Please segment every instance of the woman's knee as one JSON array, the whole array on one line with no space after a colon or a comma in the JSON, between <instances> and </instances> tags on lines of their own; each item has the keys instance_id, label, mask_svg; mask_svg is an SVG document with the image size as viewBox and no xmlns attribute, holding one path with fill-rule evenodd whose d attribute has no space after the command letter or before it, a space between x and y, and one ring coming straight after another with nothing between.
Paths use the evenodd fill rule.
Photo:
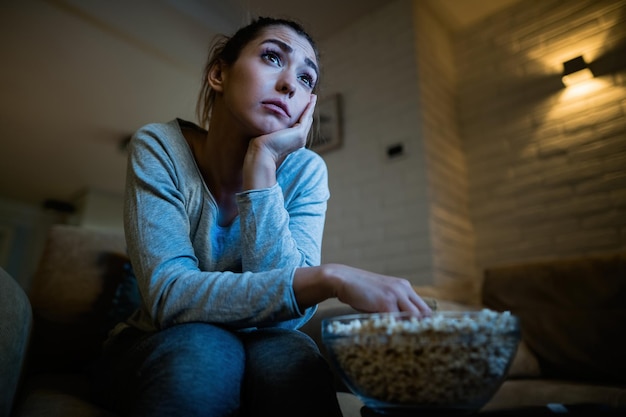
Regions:
<instances>
[{"instance_id":1,"label":"woman's knee","mask_svg":"<svg viewBox=\"0 0 626 417\"><path fill-rule=\"evenodd\" d=\"M233 333L215 326L199 323L178 325L153 334L143 336L119 358L115 380L121 385L113 388L122 409L133 410L133 415L161 415L168 410L184 411L185 415L228 415L240 406L240 392L244 374L245 354L242 343Z\"/></svg>"},{"instance_id":2,"label":"woman's knee","mask_svg":"<svg viewBox=\"0 0 626 417\"><path fill-rule=\"evenodd\" d=\"M280 416L336 416L340 415L331 371L314 341L301 332L278 329L256 331L245 337L245 343L247 355L246 378L244 388L246 407L250 416L263 416L267 415Z\"/></svg>"},{"instance_id":3,"label":"woman's knee","mask_svg":"<svg viewBox=\"0 0 626 417\"><path fill-rule=\"evenodd\" d=\"M256 375L262 375L267 380L271 379L274 383L301 384L314 383L328 380L331 371L314 341L302 332L282 329L259 330L246 337L245 342L247 358L247 367L246 371L252 379Z\"/></svg>"},{"instance_id":4,"label":"woman's knee","mask_svg":"<svg viewBox=\"0 0 626 417\"><path fill-rule=\"evenodd\" d=\"M307 335L299 331L273 328L271 329L263 329L252 332L244 337L244 341L248 354L260 355L266 357L271 357L278 353L287 353L291 356L302 356L306 357L319 355L319 350L315 342Z\"/></svg>"},{"instance_id":5,"label":"woman's knee","mask_svg":"<svg viewBox=\"0 0 626 417\"><path fill-rule=\"evenodd\" d=\"M213 392L226 394L222 391L238 391L244 373L245 361L245 352L242 343L233 333L213 325L197 323L180 325L164 330L159 342L153 347L151 353L146 359L144 373L155 373L158 378L169 380L169 384L174 384L171 389L181 390L183 395L191 389L199 386L209 388Z\"/></svg>"}]
</instances>

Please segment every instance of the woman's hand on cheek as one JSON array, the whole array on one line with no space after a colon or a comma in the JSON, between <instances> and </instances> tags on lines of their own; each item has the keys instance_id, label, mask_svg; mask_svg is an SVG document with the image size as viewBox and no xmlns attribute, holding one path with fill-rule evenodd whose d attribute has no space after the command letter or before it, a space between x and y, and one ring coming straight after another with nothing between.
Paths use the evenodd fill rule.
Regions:
<instances>
[{"instance_id":1,"label":"woman's hand on cheek","mask_svg":"<svg viewBox=\"0 0 626 417\"><path fill-rule=\"evenodd\" d=\"M253 140L255 146L262 148L270 153L278 166L287 155L305 146L307 138L313 122L313 117L317 96L312 94L309 102L302 113L298 121L292 126L288 128L279 130L266 135L259 136Z\"/></svg>"},{"instance_id":2,"label":"woman's hand on cheek","mask_svg":"<svg viewBox=\"0 0 626 417\"><path fill-rule=\"evenodd\" d=\"M250 142L245 156L243 170L243 190L268 188L276 184L276 169L289 154L305 146L307 137L313 122L313 114L317 99L316 95L311 95L311 99L299 119L293 126L254 138Z\"/></svg>"}]
</instances>

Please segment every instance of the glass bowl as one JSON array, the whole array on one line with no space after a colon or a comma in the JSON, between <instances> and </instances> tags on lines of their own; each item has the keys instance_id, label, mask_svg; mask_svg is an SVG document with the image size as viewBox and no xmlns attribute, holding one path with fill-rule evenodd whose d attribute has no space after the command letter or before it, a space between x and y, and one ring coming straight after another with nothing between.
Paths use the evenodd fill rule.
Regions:
<instances>
[{"instance_id":1,"label":"glass bowl","mask_svg":"<svg viewBox=\"0 0 626 417\"><path fill-rule=\"evenodd\" d=\"M383 414L409 414L413 412L426 411L433 413L471 413L477 411L489 401L504 380L520 340L519 319L507 312L501 313L485 309L480 311L458 312L449 311L435 312L431 317L419 318L407 313L356 314L325 319L322 323L322 340L329 353L332 364L337 370L350 390L370 409Z\"/></svg>"}]
</instances>

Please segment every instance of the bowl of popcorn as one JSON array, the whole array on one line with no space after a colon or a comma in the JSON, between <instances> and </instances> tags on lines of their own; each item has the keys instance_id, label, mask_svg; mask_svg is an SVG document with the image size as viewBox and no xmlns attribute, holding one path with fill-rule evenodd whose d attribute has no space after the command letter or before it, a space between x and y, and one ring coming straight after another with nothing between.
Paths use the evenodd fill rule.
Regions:
<instances>
[{"instance_id":1,"label":"bowl of popcorn","mask_svg":"<svg viewBox=\"0 0 626 417\"><path fill-rule=\"evenodd\" d=\"M347 315L326 319L322 322L322 340L329 353L332 364L337 370L350 390L374 413L393 415L408 415L421 411L450 413L471 413L477 411L489 401L503 382L516 351L520 338L519 320L508 312L498 312L485 309L465 312L447 311L434 312L430 317L420 318L407 313L387 313Z\"/></svg>"}]
</instances>

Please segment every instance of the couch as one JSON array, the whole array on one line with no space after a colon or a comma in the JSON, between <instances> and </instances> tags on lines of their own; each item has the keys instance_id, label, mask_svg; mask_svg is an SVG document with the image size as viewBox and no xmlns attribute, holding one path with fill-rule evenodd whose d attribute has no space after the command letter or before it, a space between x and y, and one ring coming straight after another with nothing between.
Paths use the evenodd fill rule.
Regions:
<instances>
[{"instance_id":1,"label":"couch","mask_svg":"<svg viewBox=\"0 0 626 417\"><path fill-rule=\"evenodd\" d=\"M64 225L51 227L28 295L4 270L0 270L0 417L19 416L71 417L114 416L90 402L86 373L91 359L96 356L109 329L132 308L138 297L125 251L124 237L119 234ZM483 411L489 411L545 405L549 403L576 404L603 404L619 410L626 406L626 347L624 333L626 327L626 252L568 260L536 262L488 269L485 273L480 304L466 305L442 294L437 298L439 310L460 310L486 307L497 310L510 310L521 318L523 338L507 379ZM320 336L321 320L332 316L353 313L353 309L335 300L321 302L317 315L302 329L315 339L325 354ZM337 391L345 417L359 417L362 403L349 393L337 376Z\"/></svg>"}]
</instances>

